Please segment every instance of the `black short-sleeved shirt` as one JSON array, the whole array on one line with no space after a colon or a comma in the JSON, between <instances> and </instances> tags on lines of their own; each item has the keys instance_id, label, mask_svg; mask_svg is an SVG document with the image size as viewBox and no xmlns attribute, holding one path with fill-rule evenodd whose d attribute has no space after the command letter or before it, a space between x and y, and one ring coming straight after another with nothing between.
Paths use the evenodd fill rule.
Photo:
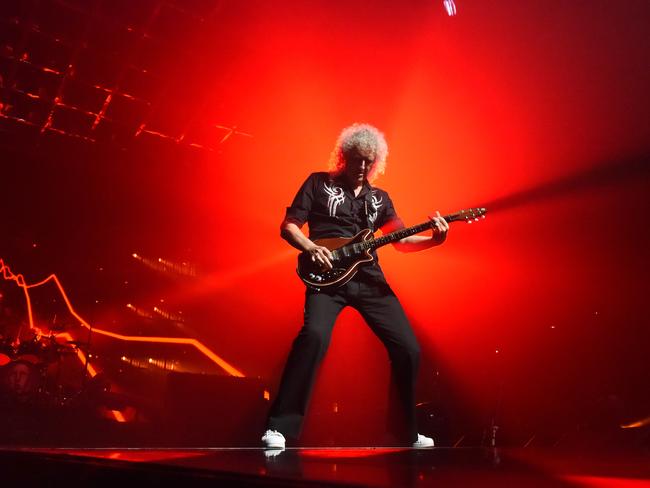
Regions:
<instances>
[{"instance_id":1,"label":"black short-sleeved shirt","mask_svg":"<svg viewBox=\"0 0 650 488\"><path fill-rule=\"evenodd\" d=\"M286 212L285 220L294 223L300 227L307 221L309 228L309 239L314 240L333 237L352 237L362 230L368 228L374 232L380 228L385 232L404 227L396 212L392 202L387 192L366 182L358 196L354 196L352 189L340 178L332 178L328 172L317 172L310 175L302 185ZM374 262L360 266L358 273L376 279L383 280L383 273L378 263L378 256L373 251Z\"/></svg>"}]
</instances>

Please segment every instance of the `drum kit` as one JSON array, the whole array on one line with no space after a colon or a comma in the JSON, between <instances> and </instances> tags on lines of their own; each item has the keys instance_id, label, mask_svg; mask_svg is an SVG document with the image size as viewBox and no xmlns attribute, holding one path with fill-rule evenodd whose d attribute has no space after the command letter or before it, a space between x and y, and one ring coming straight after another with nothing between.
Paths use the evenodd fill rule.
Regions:
<instances>
[{"instance_id":1,"label":"drum kit","mask_svg":"<svg viewBox=\"0 0 650 488\"><path fill-rule=\"evenodd\" d=\"M59 391L61 364L65 357L77 353L78 343L71 341L60 342L55 335L43 336L36 333L32 333L18 342L0 334L0 401L4 404L47 403L56 403L60 401L60 395Z\"/></svg>"}]
</instances>

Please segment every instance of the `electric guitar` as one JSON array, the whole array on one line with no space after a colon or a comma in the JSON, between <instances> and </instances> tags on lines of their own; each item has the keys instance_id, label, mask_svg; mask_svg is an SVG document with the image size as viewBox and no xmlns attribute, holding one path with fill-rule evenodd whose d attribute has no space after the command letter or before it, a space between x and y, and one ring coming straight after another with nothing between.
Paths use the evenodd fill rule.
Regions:
<instances>
[{"instance_id":1,"label":"electric guitar","mask_svg":"<svg viewBox=\"0 0 650 488\"><path fill-rule=\"evenodd\" d=\"M329 270L311 260L311 255L305 252L301 253L298 258L297 272L300 278L308 287L320 290L333 288L341 286L350 280L356 273L361 265L373 261L372 251L386 245L431 228L432 222L428 221L414 226L397 230L377 238L376 239L370 229L364 229L352 238L339 237L335 238L327 238L314 241L318 246L326 247L332 254L331 261L333 268ZM484 217L487 210L483 208L470 208L442 217L449 223L456 221L463 221L470 223Z\"/></svg>"}]
</instances>

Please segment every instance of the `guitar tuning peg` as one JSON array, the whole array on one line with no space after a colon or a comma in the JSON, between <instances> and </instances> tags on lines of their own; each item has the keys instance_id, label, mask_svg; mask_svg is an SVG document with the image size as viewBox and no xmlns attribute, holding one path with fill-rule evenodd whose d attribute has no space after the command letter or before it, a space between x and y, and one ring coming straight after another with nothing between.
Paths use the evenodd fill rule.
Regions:
<instances>
[{"instance_id":1,"label":"guitar tuning peg","mask_svg":"<svg viewBox=\"0 0 650 488\"><path fill-rule=\"evenodd\" d=\"M471 224L473 221L471 219L466 221L468 222L466 223Z\"/></svg>"},{"instance_id":2,"label":"guitar tuning peg","mask_svg":"<svg viewBox=\"0 0 650 488\"><path fill-rule=\"evenodd\" d=\"M476 218L475 216L474 221L478 221L479 220L477 216Z\"/></svg>"}]
</instances>

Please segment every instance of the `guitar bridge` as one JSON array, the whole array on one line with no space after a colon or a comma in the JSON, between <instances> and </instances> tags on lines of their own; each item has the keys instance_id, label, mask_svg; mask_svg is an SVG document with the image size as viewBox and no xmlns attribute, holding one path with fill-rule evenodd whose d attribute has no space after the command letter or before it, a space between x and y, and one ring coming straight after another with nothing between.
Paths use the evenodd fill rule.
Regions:
<instances>
[{"instance_id":1,"label":"guitar bridge","mask_svg":"<svg viewBox=\"0 0 650 488\"><path fill-rule=\"evenodd\" d=\"M326 271L316 272L311 272L306 276L310 282L321 283L330 283L333 281L335 281L343 275L344 275L347 270L344 268L335 268Z\"/></svg>"}]
</instances>

